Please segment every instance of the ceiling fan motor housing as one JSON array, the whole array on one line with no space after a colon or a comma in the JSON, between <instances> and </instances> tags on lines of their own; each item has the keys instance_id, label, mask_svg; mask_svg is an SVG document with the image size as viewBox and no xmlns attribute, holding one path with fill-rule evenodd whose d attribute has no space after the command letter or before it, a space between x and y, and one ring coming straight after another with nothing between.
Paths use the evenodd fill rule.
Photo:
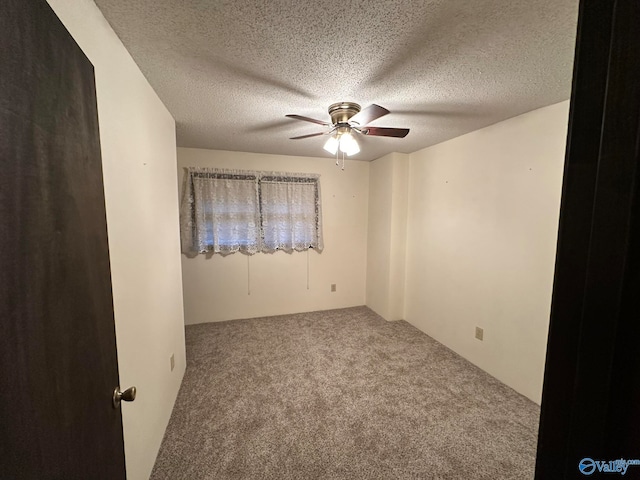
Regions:
<instances>
[{"instance_id":1,"label":"ceiling fan motor housing","mask_svg":"<svg viewBox=\"0 0 640 480\"><path fill-rule=\"evenodd\" d=\"M356 114L360 112L361 108L359 104L351 102L339 102L329 106L328 112L334 125L347 124L350 118Z\"/></svg>"}]
</instances>

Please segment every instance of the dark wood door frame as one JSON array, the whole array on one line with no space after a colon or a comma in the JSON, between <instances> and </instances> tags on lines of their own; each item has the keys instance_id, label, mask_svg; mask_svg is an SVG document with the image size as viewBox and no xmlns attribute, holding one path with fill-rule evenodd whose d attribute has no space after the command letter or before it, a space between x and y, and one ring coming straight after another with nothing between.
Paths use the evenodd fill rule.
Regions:
<instances>
[{"instance_id":1,"label":"dark wood door frame","mask_svg":"<svg viewBox=\"0 0 640 480\"><path fill-rule=\"evenodd\" d=\"M539 480L611 477L596 468L588 477L579 470L581 460L607 461L640 459L640 283L640 33L640 3L636 0L599 1L583 0L580 5L575 60L552 306L542 403L535 478ZM624 478L640 478L640 466L630 466Z\"/></svg>"}]
</instances>

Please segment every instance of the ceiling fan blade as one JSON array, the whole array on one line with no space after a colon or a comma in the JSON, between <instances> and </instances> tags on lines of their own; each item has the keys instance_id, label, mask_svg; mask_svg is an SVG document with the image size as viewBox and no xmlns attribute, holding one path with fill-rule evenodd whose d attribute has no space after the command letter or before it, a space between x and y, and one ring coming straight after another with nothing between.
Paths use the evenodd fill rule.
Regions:
<instances>
[{"instance_id":1,"label":"ceiling fan blade","mask_svg":"<svg viewBox=\"0 0 640 480\"><path fill-rule=\"evenodd\" d=\"M316 133L299 136L294 137L290 137L290 139L303 139L318 136L324 135L327 133L325 132L319 132L321 133Z\"/></svg>"},{"instance_id":2,"label":"ceiling fan blade","mask_svg":"<svg viewBox=\"0 0 640 480\"><path fill-rule=\"evenodd\" d=\"M349 122L357 123L359 125L366 125L371 122L381 117L390 113L387 109L375 104L373 104L365 108L355 115L349 119Z\"/></svg>"},{"instance_id":3,"label":"ceiling fan blade","mask_svg":"<svg viewBox=\"0 0 640 480\"><path fill-rule=\"evenodd\" d=\"M372 136L384 136L389 137L404 138L409 133L410 129L397 128L373 127L367 126L360 129L361 133Z\"/></svg>"},{"instance_id":4,"label":"ceiling fan blade","mask_svg":"<svg viewBox=\"0 0 640 480\"><path fill-rule=\"evenodd\" d=\"M314 123L319 124L325 126L331 126L331 124L323 121L303 116L294 114L287 114L286 117L295 119Z\"/></svg>"}]
</instances>

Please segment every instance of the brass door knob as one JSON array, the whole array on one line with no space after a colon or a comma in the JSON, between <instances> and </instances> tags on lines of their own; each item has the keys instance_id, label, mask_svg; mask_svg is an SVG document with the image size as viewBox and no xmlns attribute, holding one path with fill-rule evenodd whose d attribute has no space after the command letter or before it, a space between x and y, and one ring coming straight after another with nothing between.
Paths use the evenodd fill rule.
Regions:
<instances>
[{"instance_id":1,"label":"brass door knob","mask_svg":"<svg viewBox=\"0 0 640 480\"><path fill-rule=\"evenodd\" d=\"M131 402L135 400L136 396L136 387L134 386L130 387L123 391L121 391L119 386L114 389L113 395L113 400L112 400L114 408L118 408L121 401Z\"/></svg>"}]
</instances>

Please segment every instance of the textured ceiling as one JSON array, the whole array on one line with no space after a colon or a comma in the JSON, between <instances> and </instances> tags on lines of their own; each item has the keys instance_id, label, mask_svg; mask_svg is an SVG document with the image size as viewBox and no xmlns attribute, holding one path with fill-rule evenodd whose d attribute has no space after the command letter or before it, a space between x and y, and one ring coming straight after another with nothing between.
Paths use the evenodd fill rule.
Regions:
<instances>
[{"instance_id":1,"label":"textured ceiling","mask_svg":"<svg viewBox=\"0 0 640 480\"><path fill-rule=\"evenodd\" d=\"M357 136L363 150L353 159L372 160L393 151L408 153L540 107L568 99L570 92L578 0L451 0L339 1L267 0L258 1L188 0L95 0L98 5L176 121L178 146L293 155L330 156L321 149L326 136L294 141L287 138L323 130L321 126L286 118L290 112L328 121L327 106L338 101L354 101L365 107L374 102L392 111L371 125L412 129L405 139Z\"/></svg>"}]
</instances>

